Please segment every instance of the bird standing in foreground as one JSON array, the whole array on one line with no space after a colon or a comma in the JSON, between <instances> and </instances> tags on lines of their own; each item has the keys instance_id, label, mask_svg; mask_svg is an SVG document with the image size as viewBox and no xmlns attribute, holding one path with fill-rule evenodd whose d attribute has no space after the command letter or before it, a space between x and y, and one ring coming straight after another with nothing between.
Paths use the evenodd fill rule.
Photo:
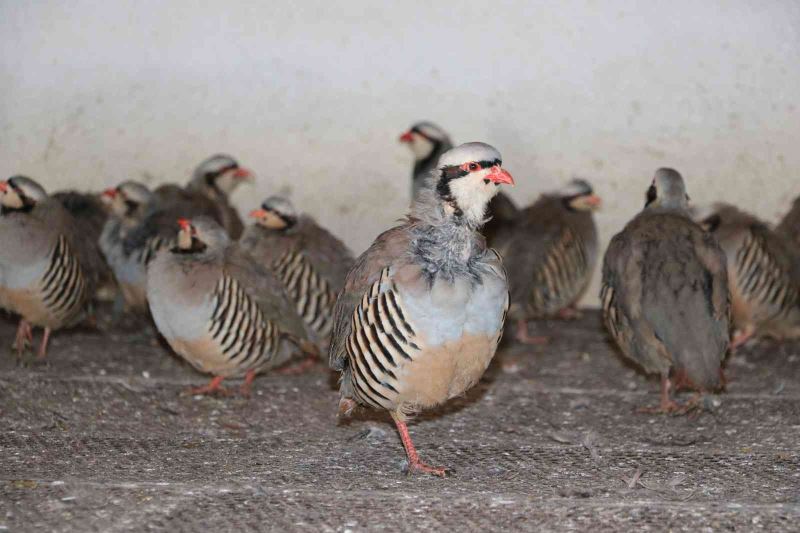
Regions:
<instances>
[{"instance_id":1,"label":"bird standing in foreground","mask_svg":"<svg viewBox=\"0 0 800 533\"><path fill-rule=\"evenodd\" d=\"M771 337L779 339L800 337L800 262L797 251L780 235L770 229L767 224L729 204L715 204L709 212L703 213L699 221L704 228L713 234L726 254L729 287L731 295L732 321L737 330L731 343L731 349L743 344L754 335Z\"/></svg>"},{"instance_id":2,"label":"bird standing in foreground","mask_svg":"<svg viewBox=\"0 0 800 533\"><path fill-rule=\"evenodd\" d=\"M415 160L412 172L412 204L418 197L420 191L424 189L428 177L431 171L436 169L437 163L441 155L452 148L453 144L446 132L436 125L430 122L423 121L415 124L407 131L400 136L400 141L408 145L414 155ZM488 212L489 217L480 229L481 233L485 236L490 247L495 246L495 240L498 235L513 223L517 215L517 208L509 196L500 191L489 201Z\"/></svg>"},{"instance_id":3,"label":"bird standing in foreground","mask_svg":"<svg viewBox=\"0 0 800 533\"><path fill-rule=\"evenodd\" d=\"M506 277L500 257L494 250L488 249L478 231L485 218L486 206L501 184L514 184L511 175L502 168L500 152L485 143L467 143L450 150L443 155L404 223L382 233L356 261L337 300L329 358L332 368L341 372L339 414L349 414L358 404L390 411L407 454L409 470L444 476L447 469L428 465L421 461L409 435L406 420L414 412L435 406L463 393L477 382L491 361L501 337L509 300Z\"/></svg>"},{"instance_id":4,"label":"bird standing in foreground","mask_svg":"<svg viewBox=\"0 0 800 533\"><path fill-rule=\"evenodd\" d=\"M273 196L266 199L259 208L249 214L256 222L247 228L241 240L242 247L262 265L272 270L282 282L287 294L295 303L297 312L304 320L310 339L325 353L328 349L333 320L333 310L337 294L342 288L346 276L355 261L352 254L342 242L317 224L315 220L306 214L299 217L290 201L282 197Z\"/></svg>"},{"instance_id":5,"label":"bird standing in foreground","mask_svg":"<svg viewBox=\"0 0 800 533\"><path fill-rule=\"evenodd\" d=\"M632 220L612 240L605 254L601 295L605 324L625 356L642 366L646 372L661 374L661 399L659 412L685 412L693 403L681 407L671 398L670 388L688 387L700 391L718 389L723 384L721 364L729 345L730 308L725 255L716 240L690 219L688 212L688 198L682 177L676 170L664 168L658 170L648 191L646 208Z\"/></svg>"},{"instance_id":6,"label":"bird standing in foreground","mask_svg":"<svg viewBox=\"0 0 800 533\"><path fill-rule=\"evenodd\" d=\"M240 393L247 395L256 373L282 365L290 359L294 349L303 346L303 324L277 278L260 265L235 242L231 241L222 227L210 217L197 217L190 220L182 219L178 221L180 229L175 247L160 250L148 267L147 282L147 296L155 324L174 351L200 371L215 376L207 386L191 389L191 394L226 393L221 384L224 378L245 377Z\"/></svg>"},{"instance_id":7,"label":"bird standing in foreground","mask_svg":"<svg viewBox=\"0 0 800 533\"><path fill-rule=\"evenodd\" d=\"M577 316L575 306L590 282L598 258L598 235L592 212L600 206L600 199L585 180L575 179L554 194L545 194L533 204L520 212L515 224L500 240L498 247L507 269L511 293L510 316L517 321L517 340L526 343L546 342L546 338L529 336L527 323L529 319L553 317L572 318Z\"/></svg>"},{"instance_id":8,"label":"bird standing in foreground","mask_svg":"<svg viewBox=\"0 0 800 533\"><path fill-rule=\"evenodd\" d=\"M14 346L19 358L33 343L32 327L43 327L44 332L38 352L38 359L44 359L52 331L74 325L85 317L86 305L93 294L100 274L93 266L103 259L92 256L99 255L96 244L76 233L74 220L59 199L49 196L38 182L23 176L14 176L5 181L0 181L0 296L0 306L20 315Z\"/></svg>"}]
</instances>

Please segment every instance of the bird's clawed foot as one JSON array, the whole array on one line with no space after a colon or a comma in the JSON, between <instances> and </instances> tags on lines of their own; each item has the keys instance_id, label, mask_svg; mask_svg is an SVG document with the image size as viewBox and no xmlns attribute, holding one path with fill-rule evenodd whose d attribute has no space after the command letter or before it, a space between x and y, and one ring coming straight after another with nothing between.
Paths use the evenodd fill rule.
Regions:
<instances>
[{"instance_id":1,"label":"bird's clawed foot","mask_svg":"<svg viewBox=\"0 0 800 533\"><path fill-rule=\"evenodd\" d=\"M231 391L226 388L221 386L221 384L224 378L219 376L213 378L207 385L199 387L191 387L185 390L185 394L190 396L201 395L208 395L231 396Z\"/></svg>"},{"instance_id":2,"label":"bird's clawed foot","mask_svg":"<svg viewBox=\"0 0 800 533\"><path fill-rule=\"evenodd\" d=\"M418 460L414 463L409 462L405 470L408 475L419 472L433 475L444 478L454 474L454 470L443 467L434 467Z\"/></svg>"},{"instance_id":3,"label":"bird's clawed foot","mask_svg":"<svg viewBox=\"0 0 800 533\"><path fill-rule=\"evenodd\" d=\"M729 348L732 352L743 345L752 338L755 332L755 328L751 327L747 327L743 330L737 330L732 339Z\"/></svg>"},{"instance_id":4,"label":"bird's clawed foot","mask_svg":"<svg viewBox=\"0 0 800 533\"><path fill-rule=\"evenodd\" d=\"M528 323L524 320L519 320L517 323L517 327L516 338L518 342L528 345L543 345L549 343L549 337L545 336L531 336L528 331Z\"/></svg>"},{"instance_id":5,"label":"bird's clawed foot","mask_svg":"<svg viewBox=\"0 0 800 533\"><path fill-rule=\"evenodd\" d=\"M661 387L660 405L657 407L646 407L637 409L637 413L656 414L684 415L698 407L702 396L698 394L684 404L680 404L671 398L670 391L673 387L673 385L667 376L662 376Z\"/></svg>"},{"instance_id":6,"label":"bird's clawed foot","mask_svg":"<svg viewBox=\"0 0 800 533\"><path fill-rule=\"evenodd\" d=\"M32 347L33 342L32 327L30 323L24 320L20 320L17 330L12 348L16 353L18 360L22 360L25 353L27 351Z\"/></svg>"}]
</instances>

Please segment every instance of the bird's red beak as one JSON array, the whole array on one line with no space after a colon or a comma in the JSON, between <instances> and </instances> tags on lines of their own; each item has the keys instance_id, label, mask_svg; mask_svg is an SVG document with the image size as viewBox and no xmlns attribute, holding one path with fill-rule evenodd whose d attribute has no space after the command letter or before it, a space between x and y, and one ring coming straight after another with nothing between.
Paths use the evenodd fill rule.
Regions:
<instances>
[{"instance_id":1,"label":"bird's red beak","mask_svg":"<svg viewBox=\"0 0 800 533\"><path fill-rule=\"evenodd\" d=\"M114 199L117 196L118 192L116 188L109 188L105 190L104 190L102 194L103 197L106 197L110 199Z\"/></svg>"},{"instance_id":2,"label":"bird's red beak","mask_svg":"<svg viewBox=\"0 0 800 533\"><path fill-rule=\"evenodd\" d=\"M405 143L409 143L413 141L413 136L412 131L409 130L401 135L399 138L399 142Z\"/></svg>"},{"instance_id":3,"label":"bird's red beak","mask_svg":"<svg viewBox=\"0 0 800 533\"><path fill-rule=\"evenodd\" d=\"M584 202L587 206L591 207L596 208L601 206L602 202L601 198L597 195L593 194L585 198Z\"/></svg>"},{"instance_id":4,"label":"bird's red beak","mask_svg":"<svg viewBox=\"0 0 800 533\"><path fill-rule=\"evenodd\" d=\"M0 181L0 192L5 193L8 189L8 185L6 181Z\"/></svg>"},{"instance_id":5,"label":"bird's red beak","mask_svg":"<svg viewBox=\"0 0 800 533\"><path fill-rule=\"evenodd\" d=\"M181 230L190 230L191 228L191 224L189 220L185 218L181 218L177 220L177 224L180 226Z\"/></svg>"},{"instance_id":6,"label":"bird's red beak","mask_svg":"<svg viewBox=\"0 0 800 533\"><path fill-rule=\"evenodd\" d=\"M233 174L233 177L247 181L252 181L255 175L248 169L241 167L236 168Z\"/></svg>"},{"instance_id":7,"label":"bird's red beak","mask_svg":"<svg viewBox=\"0 0 800 533\"><path fill-rule=\"evenodd\" d=\"M266 210L259 208L260 209L255 209L250 212L249 215L250 218L260 219L266 215Z\"/></svg>"},{"instance_id":8,"label":"bird's red beak","mask_svg":"<svg viewBox=\"0 0 800 533\"><path fill-rule=\"evenodd\" d=\"M508 184L513 186L515 183L513 178L510 173L500 167L500 166L496 165L491 168L490 173L485 177L488 179L497 184Z\"/></svg>"}]
</instances>

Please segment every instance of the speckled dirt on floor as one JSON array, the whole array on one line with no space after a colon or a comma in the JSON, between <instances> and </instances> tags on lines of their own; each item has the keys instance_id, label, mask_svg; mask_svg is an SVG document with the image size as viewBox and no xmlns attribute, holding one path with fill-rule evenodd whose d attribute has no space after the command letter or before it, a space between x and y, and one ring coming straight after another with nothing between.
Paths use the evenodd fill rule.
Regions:
<instances>
[{"instance_id":1,"label":"speckled dirt on floor","mask_svg":"<svg viewBox=\"0 0 800 533\"><path fill-rule=\"evenodd\" d=\"M727 362L728 392L704 400L705 411L677 417L636 413L636 407L656 404L658 385L621 361L608 341L596 312L587 312L580 321L539 323L538 332L552 334L551 344L532 348L506 342L485 378L465 397L418 418L410 430L424 459L456 470L449 479L405 475L402 446L386 414L365 412L346 424L337 425L335 379L322 367L299 376L265 375L256 380L252 399L181 396L182 389L207 380L155 342L147 331L75 331L56 334L47 365L18 366L9 349L15 328L9 319L0 323L0 531L172 531L261 530L354 531L575 530L796 531L800 522L800 344L763 342L743 348Z\"/></svg>"}]
</instances>

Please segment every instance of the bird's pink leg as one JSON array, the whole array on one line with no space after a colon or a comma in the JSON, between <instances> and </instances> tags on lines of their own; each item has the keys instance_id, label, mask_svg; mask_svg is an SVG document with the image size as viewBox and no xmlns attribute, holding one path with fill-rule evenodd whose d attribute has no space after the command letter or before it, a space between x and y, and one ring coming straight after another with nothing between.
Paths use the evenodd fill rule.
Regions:
<instances>
[{"instance_id":1,"label":"bird's pink leg","mask_svg":"<svg viewBox=\"0 0 800 533\"><path fill-rule=\"evenodd\" d=\"M541 345L549 343L549 337L545 336L531 336L528 332L528 323L523 319L517 320L517 326L516 339L521 343L531 345Z\"/></svg>"},{"instance_id":2,"label":"bird's pink leg","mask_svg":"<svg viewBox=\"0 0 800 533\"><path fill-rule=\"evenodd\" d=\"M582 317L582 313L573 306L569 306L557 311L556 315L559 319L566 320L574 320L578 319Z\"/></svg>"},{"instance_id":3,"label":"bird's pink leg","mask_svg":"<svg viewBox=\"0 0 800 533\"><path fill-rule=\"evenodd\" d=\"M41 361L45 359L46 357L48 344L51 333L51 328L45 328L44 331L41 344L37 355L37 359Z\"/></svg>"},{"instance_id":4,"label":"bird's pink leg","mask_svg":"<svg viewBox=\"0 0 800 533\"><path fill-rule=\"evenodd\" d=\"M224 377L220 376L215 376L206 386L196 387L190 387L186 392L191 395L210 395L215 394L228 395L228 390L221 386Z\"/></svg>"},{"instance_id":5,"label":"bird's pink leg","mask_svg":"<svg viewBox=\"0 0 800 533\"><path fill-rule=\"evenodd\" d=\"M646 407L636 410L641 413L662 414L685 412L685 408L673 400L670 395L671 383L669 377L664 374L661 379L661 386L660 403L659 407Z\"/></svg>"},{"instance_id":6,"label":"bird's pink leg","mask_svg":"<svg viewBox=\"0 0 800 533\"><path fill-rule=\"evenodd\" d=\"M731 341L730 346L730 350L733 351L739 347L743 345L751 338L752 338L755 332L755 326L749 325L744 328L746 329L737 332Z\"/></svg>"},{"instance_id":7,"label":"bird's pink leg","mask_svg":"<svg viewBox=\"0 0 800 533\"><path fill-rule=\"evenodd\" d=\"M251 369L252 370L248 370L245 376L244 383L240 387L240 394L244 397L250 397L251 393L251 386L254 379L256 375L256 371Z\"/></svg>"},{"instance_id":8,"label":"bird's pink leg","mask_svg":"<svg viewBox=\"0 0 800 533\"><path fill-rule=\"evenodd\" d=\"M395 423L402 442L407 455L409 472L417 471L432 474L441 477L445 477L449 471L443 467L434 467L422 462L419 457L408 431L407 424L394 413L392 413L392 417Z\"/></svg>"},{"instance_id":9,"label":"bird's pink leg","mask_svg":"<svg viewBox=\"0 0 800 533\"><path fill-rule=\"evenodd\" d=\"M33 340L32 331L32 327L30 323L23 319L20 319L17 330L13 347L16 351L18 357L21 357L27 348L32 345Z\"/></svg>"}]
</instances>

